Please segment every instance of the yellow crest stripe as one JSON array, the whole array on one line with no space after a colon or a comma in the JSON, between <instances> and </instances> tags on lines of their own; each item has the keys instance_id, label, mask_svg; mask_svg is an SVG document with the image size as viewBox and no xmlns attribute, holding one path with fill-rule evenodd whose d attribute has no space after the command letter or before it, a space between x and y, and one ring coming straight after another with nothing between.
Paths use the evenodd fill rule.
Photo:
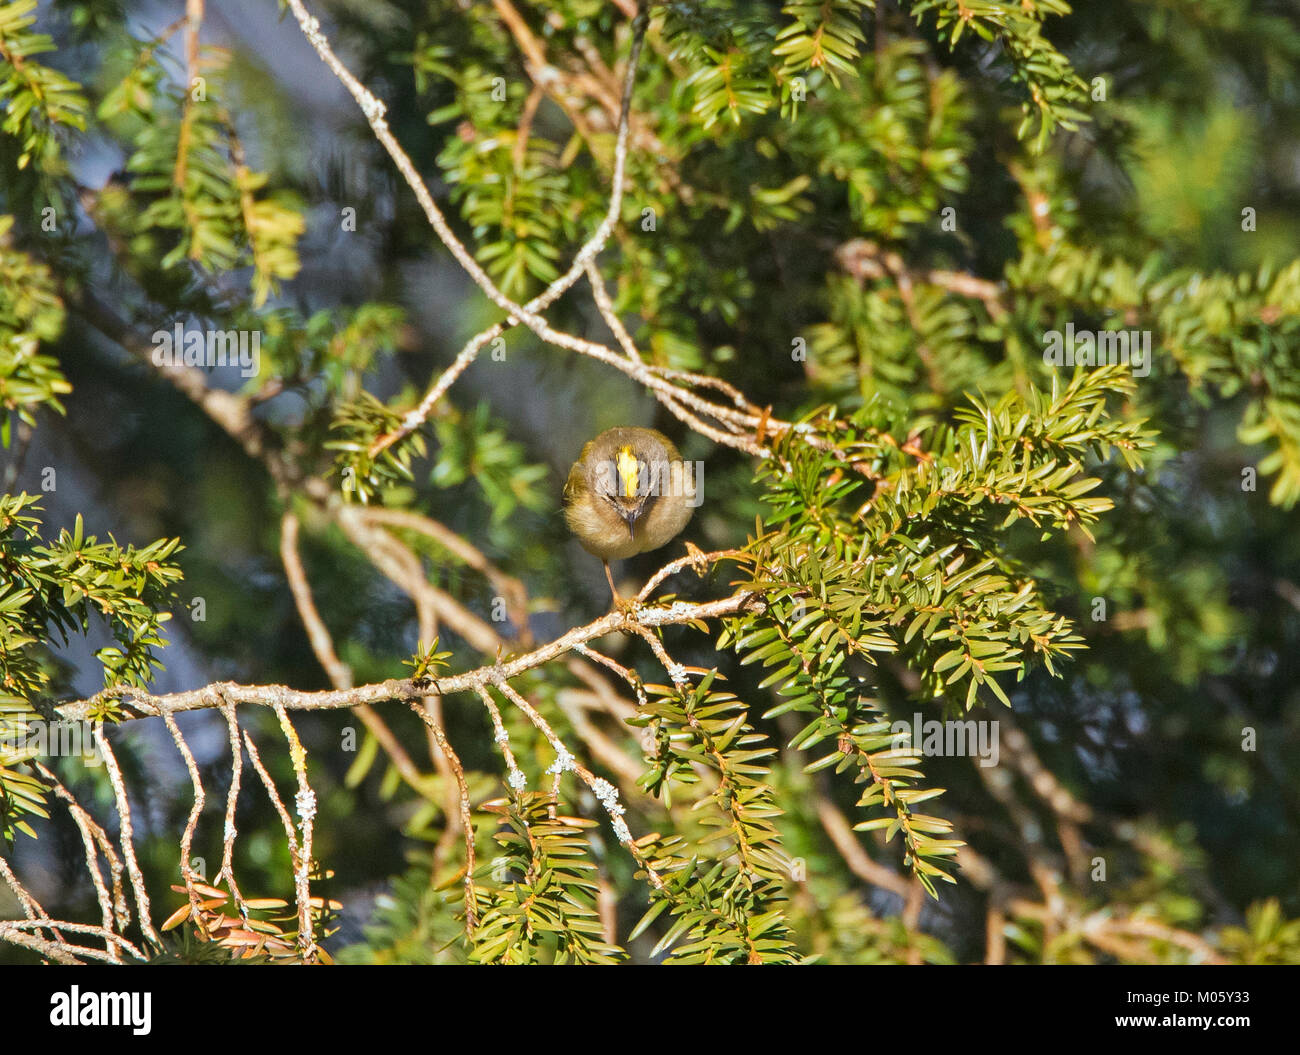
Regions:
<instances>
[{"instance_id":1,"label":"yellow crest stripe","mask_svg":"<svg viewBox=\"0 0 1300 1055\"><path fill-rule=\"evenodd\" d=\"M616 459L616 467L618 472L622 496L631 498L637 494L639 470L638 463L629 446L624 446L618 452Z\"/></svg>"}]
</instances>

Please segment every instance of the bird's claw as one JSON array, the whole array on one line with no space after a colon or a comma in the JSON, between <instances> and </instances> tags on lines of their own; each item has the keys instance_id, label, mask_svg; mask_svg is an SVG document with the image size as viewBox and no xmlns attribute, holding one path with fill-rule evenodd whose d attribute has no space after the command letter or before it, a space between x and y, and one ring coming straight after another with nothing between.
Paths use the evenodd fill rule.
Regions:
<instances>
[{"instance_id":1,"label":"bird's claw","mask_svg":"<svg viewBox=\"0 0 1300 1055\"><path fill-rule=\"evenodd\" d=\"M688 554L691 559L694 570L699 577L703 578L707 576L709 569L709 563L706 554L697 546L693 543L688 541L684 544Z\"/></svg>"}]
</instances>

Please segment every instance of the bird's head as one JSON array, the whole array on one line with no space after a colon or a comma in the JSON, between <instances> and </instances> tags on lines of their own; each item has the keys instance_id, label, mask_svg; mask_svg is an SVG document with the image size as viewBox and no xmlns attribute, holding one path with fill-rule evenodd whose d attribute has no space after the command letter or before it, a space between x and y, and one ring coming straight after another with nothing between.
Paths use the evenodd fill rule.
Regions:
<instances>
[{"instance_id":1,"label":"bird's head","mask_svg":"<svg viewBox=\"0 0 1300 1055\"><path fill-rule=\"evenodd\" d=\"M634 451L630 444L624 444L615 450L610 470L605 474L610 484L604 495L627 525L629 537L634 536L636 523L646 510L649 497L649 467Z\"/></svg>"}]
</instances>

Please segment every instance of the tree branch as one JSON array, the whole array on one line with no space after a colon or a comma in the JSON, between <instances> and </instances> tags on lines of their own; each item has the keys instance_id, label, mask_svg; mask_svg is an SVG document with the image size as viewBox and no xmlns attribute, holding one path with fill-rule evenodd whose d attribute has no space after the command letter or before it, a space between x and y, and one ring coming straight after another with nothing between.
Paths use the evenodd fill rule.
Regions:
<instances>
[{"instance_id":1,"label":"tree branch","mask_svg":"<svg viewBox=\"0 0 1300 1055\"><path fill-rule=\"evenodd\" d=\"M436 679L396 679L345 689L302 691L282 685L244 685L224 681L183 692L154 695L127 688L110 689L83 700L63 704L56 708L62 719L89 720L110 701L119 701L124 721L195 710L218 709L225 705L282 706L288 710L319 711L392 701L411 702L435 692L439 695L470 691L511 678L544 665L612 632L682 624L735 615L764 603L757 592L742 590L726 598L700 603L678 601L666 607L640 607L634 616L615 611L571 630L555 640L515 659Z\"/></svg>"}]
</instances>

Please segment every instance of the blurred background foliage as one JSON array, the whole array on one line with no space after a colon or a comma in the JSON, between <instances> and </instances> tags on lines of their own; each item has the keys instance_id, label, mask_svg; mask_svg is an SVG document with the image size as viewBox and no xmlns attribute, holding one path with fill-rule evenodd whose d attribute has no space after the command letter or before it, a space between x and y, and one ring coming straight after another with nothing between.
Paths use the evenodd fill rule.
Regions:
<instances>
[{"instance_id":1,"label":"blurred background foliage","mask_svg":"<svg viewBox=\"0 0 1300 1055\"><path fill-rule=\"evenodd\" d=\"M1065 3L680 2L655 6L635 94L623 220L601 262L616 306L649 363L719 375L790 420L827 404L919 425L952 421L958 407L1052 386L1042 335L1053 328L1151 330L1154 361L1114 413L1146 424L1156 443L1136 473L1113 460L1092 466L1116 507L1085 533L1006 534L1001 543L1087 641L1054 679L1036 668L985 711L1026 742L990 781L968 757L927 759L927 779L948 789L936 809L999 875L1028 885L1039 867L1056 868L1069 926L964 875L935 901L913 899L890 844L848 833L866 865L830 836L823 805L851 812L854 797L782 750L769 776L786 850L804 865L785 891L794 946L831 962L982 961L995 928L1006 960L1085 962L1195 957L1162 927L1201 935L1224 956L1257 962L1300 961L1300 607L1300 24L1290 0L1099 0ZM1 371L9 491L40 492L41 466L58 466L59 489L43 496L46 538L83 510L102 535L183 540L181 582L158 692L220 680L325 687L278 562L280 496L274 479L142 359L140 337L179 322L263 331L259 375L216 372L210 384L243 392L304 472L337 480L338 438L359 442L393 425L468 337L497 318L445 255L362 120L275 4L209 2L198 57L206 99L189 92L175 5L104 0L2 3L0 11L0 337L38 339L59 368L11 353ZM603 0L461 3L316 3L353 70L388 103L388 121L485 269L520 302L562 272L605 208L630 5ZM707 466L707 499L686 536L706 550L743 543L764 507L752 460L686 431L621 374L537 343L522 327L467 371L417 445L372 470L374 499L434 515L529 589L529 632L540 641L604 610L600 568L570 541L558 512L560 481L585 438L612 424L654 424ZM329 948L353 962L463 961L439 774L410 787L363 732L357 752L339 748L356 719L331 712L300 723L320 801L315 850L345 911ZM335 530L305 516L303 555L320 609L357 684L393 677L419 638L411 603ZM184 774L166 742L139 734L120 747L137 774L150 885L175 882L175 841L190 807ZM86 912L94 895L76 872L75 832L51 822L36 845L20 837L18 861L38 870L47 908ZM757 672L683 629L669 643L684 662L721 668L755 726L781 747L798 729L761 716L776 698ZM237 864L246 888L285 897L289 861L269 807L248 797ZM477 801L500 793L491 727L477 700L452 696L443 706ZM401 532L439 587L489 621L498 591L427 537ZM68 698L100 688L94 662L72 649L49 657L48 692ZM583 837L613 890L629 890L632 867L605 835L556 830L556 854ZM571 678L559 673L520 686L572 736ZM607 340L600 318L572 293L551 310L559 328ZM1091 942L1086 921L1102 915L1146 922L1123 945ZM509 709L515 752L543 771L546 743ZM218 790L229 777L218 732L198 754ZM904 677L881 705L909 722L916 704ZM1063 821L1047 789L1059 785L1092 819ZM391 724L408 746L424 742L419 721L397 712ZM631 895L615 906L623 936L646 908ZM608 643L622 662L648 660L639 641ZM535 93L539 61L556 69L560 90ZM700 598L725 587L725 571L681 591ZM485 658L452 636L457 670ZM626 578L641 582L659 554L628 562ZM92 789L97 776L61 766L64 779ZM265 753L275 776L292 780L288 759ZM626 947L643 959L656 943L649 932ZM636 730L606 730L635 756ZM1105 882L1074 865L1104 857ZM221 857L215 824L203 856Z\"/></svg>"}]
</instances>

